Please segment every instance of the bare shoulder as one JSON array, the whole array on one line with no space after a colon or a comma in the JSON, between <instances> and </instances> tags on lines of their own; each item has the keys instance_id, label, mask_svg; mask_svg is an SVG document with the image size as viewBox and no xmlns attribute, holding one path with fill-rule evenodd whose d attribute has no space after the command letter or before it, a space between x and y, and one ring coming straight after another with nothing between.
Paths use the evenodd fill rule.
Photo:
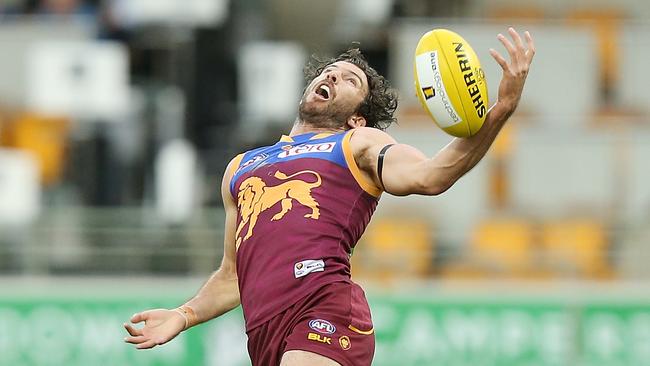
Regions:
<instances>
[{"instance_id":1,"label":"bare shoulder","mask_svg":"<svg viewBox=\"0 0 650 366\"><path fill-rule=\"evenodd\" d=\"M231 159L227 165L223 174L222 182L230 182L230 180L233 176L236 169L239 165L243 156L243 154L239 154L237 155Z\"/></svg>"},{"instance_id":2,"label":"bare shoulder","mask_svg":"<svg viewBox=\"0 0 650 366\"><path fill-rule=\"evenodd\" d=\"M244 153L239 153L230 160L225 170L225 174L224 175L228 176L228 175L232 176L236 167L240 164L242 159L244 155Z\"/></svg>"},{"instance_id":3,"label":"bare shoulder","mask_svg":"<svg viewBox=\"0 0 650 366\"><path fill-rule=\"evenodd\" d=\"M222 197L224 201L228 198L232 198L229 193L230 189L230 184L235 172L240 164L244 154L239 154L230 160L224 172L222 180L222 188L221 186L222 193Z\"/></svg>"},{"instance_id":4,"label":"bare shoulder","mask_svg":"<svg viewBox=\"0 0 650 366\"><path fill-rule=\"evenodd\" d=\"M350 147L356 163L360 170L379 187L380 183L376 175L376 166L377 158L382 148L387 145L396 143L396 140L387 133L376 128L364 127L355 128L350 139Z\"/></svg>"},{"instance_id":5,"label":"bare shoulder","mask_svg":"<svg viewBox=\"0 0 650 366\"><path fill-rule=\"evenodd\" d=\"M356 154L363 151L366 151L374 146L396 143L395 139L387 133L376 128L366 127L359 127L354 129L354 131L350 139L350 144L352 149Z\"/></svg>"}]
</instances>

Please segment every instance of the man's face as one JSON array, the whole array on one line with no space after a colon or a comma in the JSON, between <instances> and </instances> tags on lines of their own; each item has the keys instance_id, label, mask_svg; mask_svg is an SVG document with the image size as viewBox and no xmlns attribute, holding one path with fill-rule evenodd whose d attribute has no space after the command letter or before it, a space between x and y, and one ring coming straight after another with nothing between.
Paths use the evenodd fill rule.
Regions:
<instances>
[{"instance_id":1,"label":"man's face","mask_svg":"<svg viewBox=\"0 0 650 366\"><path fill-rule=\"evenodd\" d=\"M300 102L299 111L300 119L318 127L340 127L345 125L349 117L353 116L368 93L368 85L366 75L360 68L353 64L345 61L339 61L327 66L307 87Z\"/></svg>"}]
</instances>

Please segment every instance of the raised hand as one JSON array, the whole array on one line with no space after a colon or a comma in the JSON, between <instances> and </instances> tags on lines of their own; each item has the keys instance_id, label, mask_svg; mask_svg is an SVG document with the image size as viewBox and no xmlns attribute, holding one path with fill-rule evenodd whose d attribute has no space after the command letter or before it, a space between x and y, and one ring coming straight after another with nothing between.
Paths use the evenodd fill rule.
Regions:
<instances>
[{"instance_id":1,"label":"raised hand","mask_svg":"<svg viewBox=\"0 0 650 366\"><path fill-rule=\"evenodd\" d=\"M524 34L526 41L526 47L520 36L511 26L508 30L514 44L502 34L498 34L497 38L505 47L510 57L510 64L494 49L489 50L490 53L503 70L503 75L499 86L497 103L500 103L511 111L514 111L521 97L526 78L535 53L535 48L533 38L527 30Z\"/></svg>"},{"instance_id":2,"label":"raised hand","mask_svg":"<svg viewBox=\"0 0 650 366\"><path fill-rule=\"evenodd\" d=\"M135 345L137 349L147 349L164 344L174 338L185 329L186 321L183 315L174 310L160 309L154 309L135 314L129 321L134 324L144 322L144 327L137 329L132 324L126 323L123 325L130 336L124 338L125 342L130 343Z\"/></svg>"}]
</instances>

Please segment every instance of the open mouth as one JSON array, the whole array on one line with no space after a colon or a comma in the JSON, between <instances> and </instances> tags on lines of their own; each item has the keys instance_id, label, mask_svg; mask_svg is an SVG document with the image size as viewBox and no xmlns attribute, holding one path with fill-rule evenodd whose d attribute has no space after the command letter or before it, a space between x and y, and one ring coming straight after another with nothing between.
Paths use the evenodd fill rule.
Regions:
<instances>
[{"instance_id":1,"label":"open mouth","mask_svg":"<svg viewBox=\"0 0 650 366\"><path fill-rule=\"evenodd\" d=\"M323 84L316 88L315 93L320 96L324 99L327 100L329 99L331 94L330 88L327 84Z\"/></svg>"}]
</instances>

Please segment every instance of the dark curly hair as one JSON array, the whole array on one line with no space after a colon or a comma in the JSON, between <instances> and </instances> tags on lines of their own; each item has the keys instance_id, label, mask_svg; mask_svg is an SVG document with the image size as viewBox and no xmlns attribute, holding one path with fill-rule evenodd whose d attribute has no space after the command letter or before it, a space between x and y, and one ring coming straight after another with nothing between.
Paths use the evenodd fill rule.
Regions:
<instances>
[{"instance_id":1,"label":"dark curly hair","mask_svg":"<svg viewBox=\"0 0 650 366\"><path fill-rule=\"evenodd\" d=\"M357 112L366 119L366 126L384 130L396 121L394 114L398 104L398 98L396 90L392 89L388 81L368 64L367 60L358 48L350 48L338 56L324 61L313 54L303 71L308 86L327 66L339 61L345 61L353 64L358 67L365 73L369 89L369 93L358 108Z\"/></svg>"}]
</instances>

